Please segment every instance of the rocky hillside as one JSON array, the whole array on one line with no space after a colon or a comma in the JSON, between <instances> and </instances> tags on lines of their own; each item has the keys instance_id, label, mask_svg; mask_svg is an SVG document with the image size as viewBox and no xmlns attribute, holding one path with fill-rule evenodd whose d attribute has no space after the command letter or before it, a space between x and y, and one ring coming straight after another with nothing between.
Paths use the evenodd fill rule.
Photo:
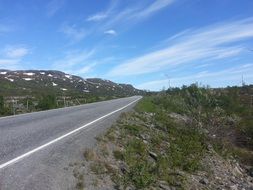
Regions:
<instances>
[{"instance_id":1,"label":"rocky hillside","mask_svg":"<svg viewBox=\"0 0 253 190\"><path fill-rule=\"evenodd\" d=\"M48 70L26 70L20 71L0 70L0 94L7 96L14 96L32 94L43 94L48 92L52 93L52 92L58 95L84 94L110 96L123 96L136 95L143 94L143 91L136 89L131 85L127 84L118 84L111 81L97 78L90 78L86 79L76 76L64 73L64 72Z\"/></svg>"}]
</instances>

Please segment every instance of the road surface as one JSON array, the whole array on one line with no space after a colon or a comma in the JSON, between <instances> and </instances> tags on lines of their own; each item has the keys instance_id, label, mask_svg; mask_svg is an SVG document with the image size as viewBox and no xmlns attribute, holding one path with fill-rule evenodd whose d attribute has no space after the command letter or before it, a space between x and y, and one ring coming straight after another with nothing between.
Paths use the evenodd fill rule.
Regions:
<instances>
[{"instance_id":1,"label":"road surface","mask_svg":"<svg viewBox=\"0 0 253 190\"><path fill-rule=\"evenodd\" d=\"M95 143L95 137L102 133L115 122L120 113L130 110L141 97L135 96L133 97L125 98L95 103L72 107L21 115L0 118L0 190L24 190L67 189L73 189L74 181L72 173L64 169L68 164L82 158L83 150L88 147L92 147Z\"/></svg>"}]
</instances>

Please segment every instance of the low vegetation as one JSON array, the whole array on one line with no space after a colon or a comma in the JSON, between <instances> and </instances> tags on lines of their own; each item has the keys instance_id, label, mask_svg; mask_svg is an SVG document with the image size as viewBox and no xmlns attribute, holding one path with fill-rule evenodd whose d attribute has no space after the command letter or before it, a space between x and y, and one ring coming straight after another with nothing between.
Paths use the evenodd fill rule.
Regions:
<instances>
[{"instance_id":1,"label":"low vegetation","mask_svg":"<svg viewBox=\"0 0 253 190\"><path fill-rule=\"evenodd\" d=\"M16 97L16 99L11 97L5 97L1 95L0 96L0 117L5 116L17 114L27 113L44 110L48 110L57 108L61 108L65 107L74 106L82 104L97 102L102 101L109 100L117 98L121 98L123 97L113 96L109 96L87 95L75 95L63 96L65 95L58 96L55 94L47 92L45 92L38 95L28 96L24 96Z\"/></svg>"},{"instance_id":2,"label":"low vegetation","mask_svg":"<svg viewBox=\"0 0 253 190\"><path fill-rule=\"evenodd\" d=\"M136 106L133 112L122 114L116 125L109 129L105 135L98 138L99 142L97 148L92 151L85 151L84 156L88 166L93 174L93 178L97 180L97 189L104 187L115 189L214 189L218 188L231 189L235 188L242 189L246 189L252 187L252 178L248 177L252 174L253 159L252 110L251 102L246 98L252 94L252 87L217 89L211 89L207 87L200 87L194 84L188 87L184 86L181 88L170 89L162 93L144 97ZM105 182L104 177L109 175L112 183Z\"/></svg>"}]
</instances>

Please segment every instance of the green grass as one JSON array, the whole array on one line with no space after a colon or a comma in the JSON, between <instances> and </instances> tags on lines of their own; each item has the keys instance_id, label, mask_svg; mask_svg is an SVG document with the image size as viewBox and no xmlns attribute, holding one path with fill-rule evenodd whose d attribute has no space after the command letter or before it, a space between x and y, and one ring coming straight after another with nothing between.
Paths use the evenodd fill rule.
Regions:
<instances>
[{"instance_id":1,"label":"green grass","mask_svg":"<svg viewBox=\"0 0 253 190\"><path fill-rule=\"evenodd\" d=\"M142 112L155 112L156 108L155 104L153 102L153 97L144 97L137 105L135 108L137 111Z\"/></svg>"},{"instance_id":2,"label":"green grass","mask_svg":"<svg viewBox=\"0 0 253 190\"><path fill-rule=\"evenodd\" d=\"M94 173L98 175L106 174L107 172L107 170L104 163L100 161L96 161L98 162L91 163L90 168L90 170Z\"/></svg>"},{"instance_id":3,"label":"green grass","mask_svg":"<svg viewBox=\"0 0 253 190\"><path fill-rule=\"evenodd\" d=\"M127 134L135 136L139 135L141 130L141 127L133 125L124 125L124 127L123 127Z\"/></svg>"}]
</instances>

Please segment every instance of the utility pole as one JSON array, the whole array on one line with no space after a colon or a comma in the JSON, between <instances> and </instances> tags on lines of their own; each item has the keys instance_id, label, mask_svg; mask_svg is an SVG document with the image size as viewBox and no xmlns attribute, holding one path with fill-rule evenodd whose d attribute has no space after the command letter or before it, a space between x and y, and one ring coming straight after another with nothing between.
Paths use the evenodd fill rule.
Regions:
<instances>
[{"instance_id":1,"label":"utility pole","mask_svg":"<svg viewBox=\"0 0 253 190\"><path fill-rule=\"evenodd\" d=\"M28 95L27 97L26 101L27 99L26 103L27 111L29 111L29 106Z\"/></svg>"},{"instance_id":2,"label":"utility pole","mask_svg":"<svg viewBox=\"0 0 253 190\"><path fill-rule=\"evenodd\" d=\"M63 99L64 97L64 107L66 107L66 99L64 95Z\"/></svg>"},{"instance_id":3,"label":"utility pole","mask_svg":"<svg viewBox=\"0 0 253 190\"><path fill-rule=\"evenodd\" d=\"M15 112L15 101L16 100L12 99L12 103L13 111L13 115L17 114Z\"/></svg>"},{"instance_id":4,"label":"utility pole","mask_svg":"<svg viewBox=\"0 0 253 190\"><path fill-rule=\"evenodd\" d=\"M242 86L246 86L245 85L243 74L242 76L242 77L241 81L242 79L241 83L242 81Z\"/></svg>"},{"instance_id":5,"label":"utility pole","mask_svg":"<svg viewBox=\"0 0 253 190\"><path fill-rule=\"evenodd\" d=\"M250 106L252 109L253 105L253 95L249 95L251 96L251 102Z\"/></svg>"},{"instance_id":6,"label":"utility pole","mask_svg":"<svg viewBox=\"0 0 253 190\"><path fill-rule=\"evenodd\" d=\"M165 74L165 76L168 80L168 87L170 90L171 86L171 82L170 84L171 80L170 82L170 76L167 74Z\"/></svg>"}]
</instances>

